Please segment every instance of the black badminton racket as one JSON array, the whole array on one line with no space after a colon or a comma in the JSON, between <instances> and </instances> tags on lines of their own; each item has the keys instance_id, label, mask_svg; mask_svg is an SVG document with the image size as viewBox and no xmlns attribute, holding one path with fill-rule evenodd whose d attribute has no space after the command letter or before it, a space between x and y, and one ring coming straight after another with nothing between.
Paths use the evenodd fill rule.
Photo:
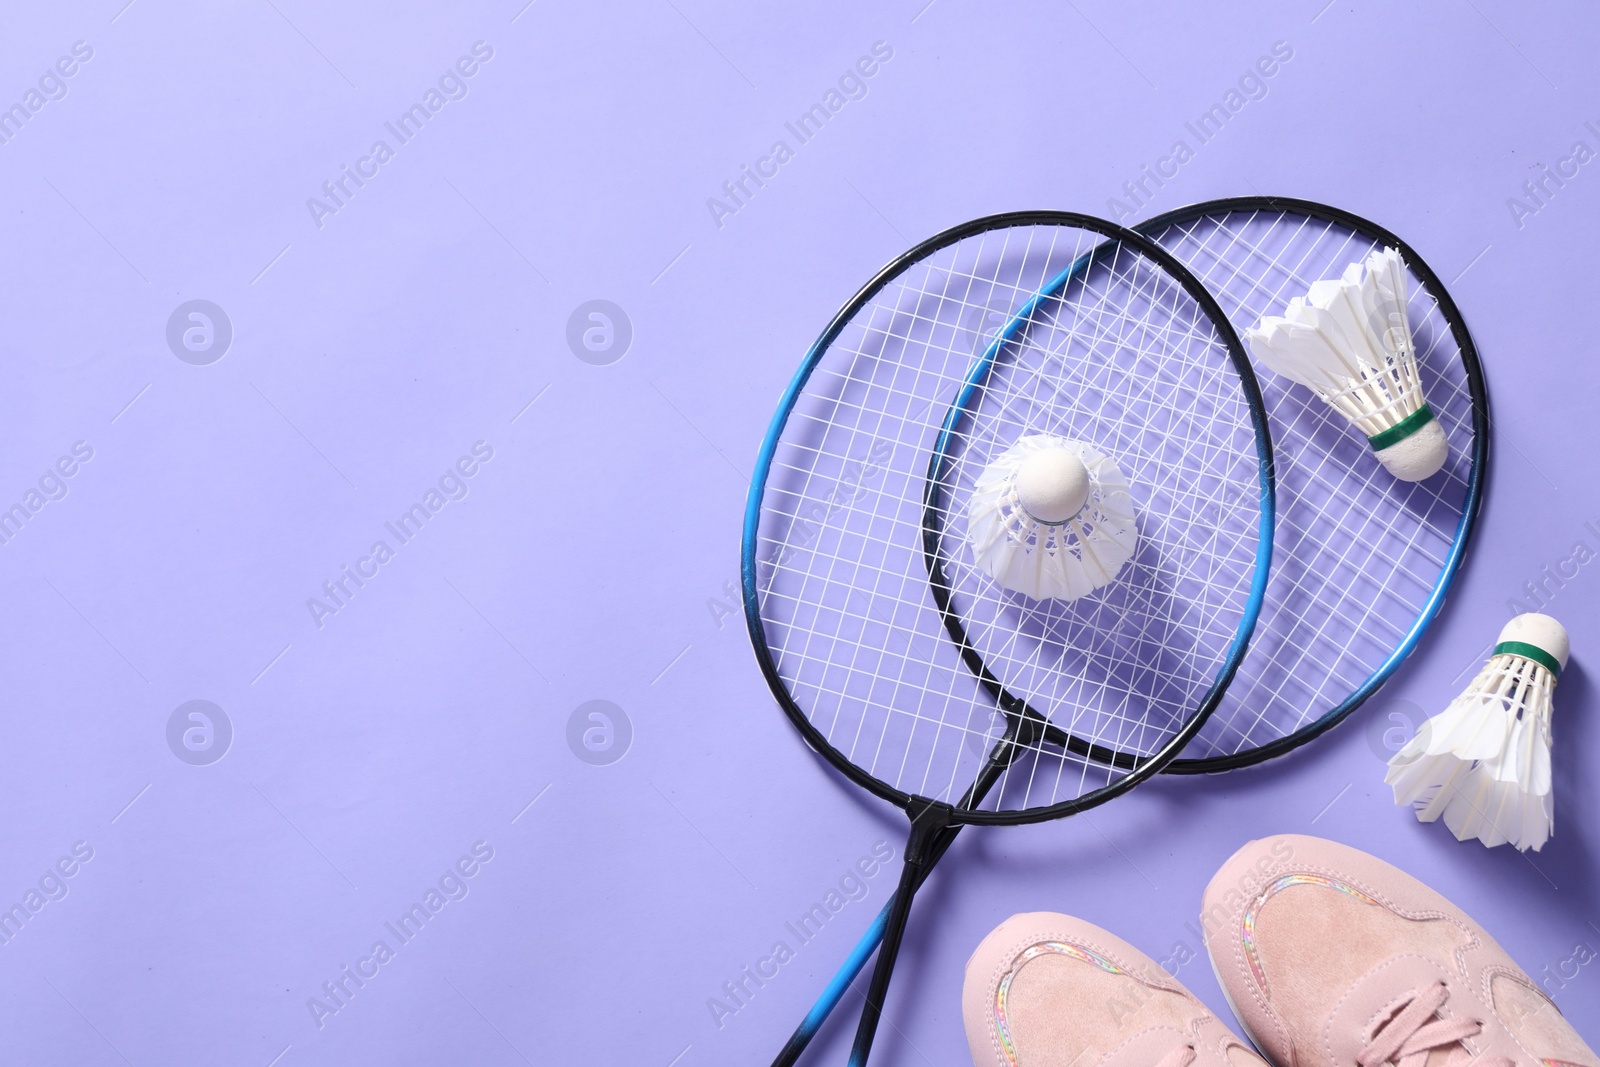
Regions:
<instances>
[{"instance_id":1,"label":"black badminton racket","mask_svg":"<svg viewBox=\"0 0 1600 1067\"><path fill-rule=\"evenodd\" d=\"M784 396L759 455L743 532L742 580L746 615L758 661L779 703L810 745L854 783L906 811L911 821L904 866L852 1051L852 1064L866 1063L915 891L960 825L1032 823L1100 805L1149 778L1192 741L1220 700L1243 656L1265 592L1274 523L1272 454L1260 392L1236 334L1202 284L1156 243L1105 221L1063 212L1029 212L983 218L937 235L892 262L842 309L808 354ZM973 309L1016 309L976 356L966 339ZM1017 464L1042 449L1072 468L1038 495L1039 465ZM1069 499L1080 509L1064 517L1042 512Z\"/></svg>"}]
</instances>

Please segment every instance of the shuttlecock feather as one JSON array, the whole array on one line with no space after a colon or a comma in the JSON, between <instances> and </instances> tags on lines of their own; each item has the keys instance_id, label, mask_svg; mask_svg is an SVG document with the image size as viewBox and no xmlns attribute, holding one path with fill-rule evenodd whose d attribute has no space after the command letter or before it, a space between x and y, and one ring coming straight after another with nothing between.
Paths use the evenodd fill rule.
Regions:
<instances>
[{"instance_id":1,"label":"shuttlecock feather","mask_svg":"<svg viewBox=\"0 0 1600 1067\"><path fill-rule=\"evenodd\" d=\"M1558 621L1540 613L1518 615L1503 629L1491 658L1462 695L1425 725L1391 760L1385 781L1393 786L1396 804L1412 804L1420 821L1430 822L1442 817L1459 841L1475 837L1488 846L1509 843L1519 850L1539 850L1554 830L1551 761L1552 692L1569 655L1568 635Z\"/></svg>"},{"instance_id":2,"label":"shuttlecock feather","mask_svg":"<svg viewBox=\"0 0 1600 1067\"><path fill-rule=\"evenodd\" d=\"M1392 475L1406 481L1420 481L1440 470L1449 455L1446 437L1423 396L1407 308L1407 271L1397 249L1389 248L1371 253L1363 263L1351 263L1340 278L1313 282L1307 295L1293 297L1282 316L1266 316L1244 335L1253 355L1273 371L1308 387L1365 434L1382 464Z\"/></svg>"},{"instance_id":3,"label":"shuttlecock feather","mask_svg":"<svg viewBox=\"0 0 1600 1067\"><path fill-rule=\"evenodd\" d=\"M993 461L978 478L968 508L968 534L976 565L1007 589L1035 598L1077 599L1111 583L1138 548L1136 524L1128 482L1115 461L1089 445L1047 434L1024 436Z\"/></svg>"}]
</instances>

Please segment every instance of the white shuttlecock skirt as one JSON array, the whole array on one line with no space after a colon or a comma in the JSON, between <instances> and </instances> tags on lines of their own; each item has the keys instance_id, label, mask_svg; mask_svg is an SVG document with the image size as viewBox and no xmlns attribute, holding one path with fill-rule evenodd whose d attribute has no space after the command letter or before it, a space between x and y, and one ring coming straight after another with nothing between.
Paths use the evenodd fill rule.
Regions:
<instances>
[{"instance_id":1,"label":"white shuttlecock skirt","mask_svg":"<svg viewBox=\"0 0 1600 1067\"><path fill-rule=\"evenodd\" d=\"M1388 248L1371 253L1363 263L1351 263L1340 278L1315 281L1306 295L1292 298L1282 316L1266 316L1243 336L1254 356L1275 372L1308 387L1365 435L1379 460L1396 478L1416 482L1434 475L1448 459L1448 442L1423 395L1408 313L1407 276L1399 251Z\"/></svg>"},{"instance_id":2,"label":"white shuttlecock skirt","mask_svg":"<svg viewBox=\"0 0 1600 1067\"><path fill-rule=\"evenodd\" d=\"M1551 759L1553 694L1557 675L1547 663L1559 670L1566 657L1565 632L1561 631L1558 649L1551 651L1517 643L1509 626L1494 654L1466 690L1442 712L1425 723L1414 738L1391 759L1385 782L1393 787L1396 804L1412 806L1420 822L1443 820L1458 840L1476 839L1491 847L1508 843L1519 850L1540 850L1554 831ZM1543 616L1521 616L1516 622L1547 619Z\"/></svg>"},{"instance_id":3,"label":"white shuttlecock skirt","mask_svg":"<svg viewBox=\"0 0 1600 1067\"><path fill-rule=\"evenodd\" d=\"M968 506L967 533L977 567L1007 589L1037 599L1075 600L1111 583L1138 549L1138 535L1133 503L1126 477L1113 459L1087 444L1045 434L1024 436L989 464L977 481ZM1091 481L1088 499L1079 513L1060 523L1043 523L1028 513L1019 499L1017 484L1020 470L1032 455L1051 449L1067 449L1086 467Z\"/></svg>"}]
</instances>

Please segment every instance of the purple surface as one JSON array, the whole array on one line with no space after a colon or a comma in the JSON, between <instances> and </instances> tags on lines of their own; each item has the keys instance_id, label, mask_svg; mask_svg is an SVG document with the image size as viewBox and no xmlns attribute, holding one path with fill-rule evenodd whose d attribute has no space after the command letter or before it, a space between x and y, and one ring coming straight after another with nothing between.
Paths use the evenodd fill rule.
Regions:
<instances>
[{"instance_id":1,"label":"purple surface","mask_svg":"<svg viewBox=\"0 0 1600 1067\"><path fill-rule=\"evenodd\" d=\"M1082 819L965 834L919 900L875 1062L961 1064L960 967L982 933L1018 909L1072 910L1143 947L1225 1014L1190 923L1208 874L1246 838L1276 831L1318 832L1394 860L1466 907L1550 990L1586 1039L1600 1044L1597 968L1574 963L1600 946L1595 704L1587 664L1599 597L1588 289L1600 259L1589 153L1600 147L1592 11L1577 6L1240 4L1223 16L1098 4L1003 14L957 2L739 10L678 1L609 10L551 3L340 10L281 0L232 6L115 1L8 13L0 44L0 103L21 102L77 40L93 49L0 147L7 384L0 402L0 497L9 509L78 441L93 451L0 549L6 740L0 765L0 902L21 902L62 856L93 851L0 949L0 1061L61 1064L466 1062L755 1063L770 1056L887 894L892 865L802 946L786 929L882 840L898 855L904 819L855 794L806 752L765 691L731 600L746 473L779 390L817 330L864 279L909 243L974 214L1041 205L1103 213L1279 40L1294 56L1131 217L1214 196L1271 191L1341 204L1404 235L1450 284L1482 350L1496 416L1489 500L1465 574L1421 651L1352 722L1299 756L1227 778L1161 781ZM1557 697L1557 837L1536 857L1462 844L1391 806L1377 753L1388 716L1441 709L1532 583L1572 632L1575 654ZM203 367L174 356L167 320L191 299L221 306L234 334L225 356ZM213 701L232 725L230 748L209 766L176 757L168 721L189 700ZM493 50L404 144L387 130L481 39ZM802 144L788 128L882 40L891 50L821 129ZM715 1019L707 1003L784 939L795 952L736 1012ZM392 953L338 1011L316 1020L307 1003L381 940ZM593 353L581 338L594 299L625 309L632 345ZM347 566L370 575L320 626L306 603ZM315 220L306 199L360 165L366 182ZM442 883L439 910L404 943L387 929ZM748 165L769 173L741 206L707 207ZM433 488L440 508L405 542L386 530ZM833 1026L816 1062L842 1060L847 1027ZM614 703L611 748L595 719L594 699Z\"/></svg>"}]
</instances>

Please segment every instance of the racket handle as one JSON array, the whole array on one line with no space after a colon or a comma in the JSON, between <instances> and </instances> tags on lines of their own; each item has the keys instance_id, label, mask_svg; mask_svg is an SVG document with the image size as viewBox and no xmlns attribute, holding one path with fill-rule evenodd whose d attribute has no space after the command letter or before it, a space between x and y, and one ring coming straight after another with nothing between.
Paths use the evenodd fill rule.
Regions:
<instances>
[{"instance_id":1,"label":"racket handle","mask_svg":"<svg viewBox=\"0 0 1600 1067\"><path fill-rule=\"evenodd\" d=\"M771 1067L793 1067L812 1039L840 1002L881 942L894 901L892 896L890 901L885 904L773 1062Z\"/></svg>"},{"instance_id":2,"label":"racket handle","mask_svg":"<svg viewBox=\"0 0 1600 1067\"><path fill-rule=\"evenodd\" d=\"M905 852L905 858L897 891L891 903L873 974L868 988L849 1063L851 1067L866 1067L915 895L937 858L934 854L943 832L951 826L954 809L945 804L930 804L914 817Z\"/></svg>"},{"instance_id":3,"label":"racket handle","mask_svg":"<svg viewBox=\"0 0 1600 1067\"><path fill-rule=\"evenodd\" d=\"M882 908L846 958L772 1063L771 1067L794 1067L801 1055L843 998L883 940L890 912L897 897L897 892ZM961 824L954 824L939 832L930 851L930 859L917 879L918 888L930 869L951 845L961 828Z\"/></svg>"}]
</instances>

